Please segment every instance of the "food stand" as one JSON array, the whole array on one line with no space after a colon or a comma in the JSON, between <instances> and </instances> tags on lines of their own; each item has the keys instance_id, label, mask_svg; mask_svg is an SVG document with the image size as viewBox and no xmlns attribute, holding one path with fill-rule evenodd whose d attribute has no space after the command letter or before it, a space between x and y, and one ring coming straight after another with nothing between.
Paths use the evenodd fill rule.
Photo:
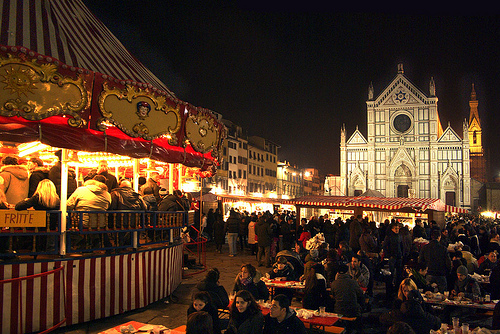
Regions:
<instances>
[{"instance_id":1,"label":"food stand","mask_svg":"<svg viewBox=\"0 0 500 334\"><path fill-rule=\"evenodd\" d=\"M384 219L391 217L397 218L406 217L413 219L416 217L423 217L429 220L435 220L440 227L445 225L444 216L445 212L458 213L468 213L467 209L447 205L439 199L419 198L395 198L360 196L305 196L299 198L288 200L284 200L284 204L292 204L296 206L297 210L297 224L300 224L301 212L301 208L316 208L328 210L334 209L338 209L343 211L348 210L352 210L353 216L361 215L364 217L368 215L374 218Z\"/></svg>"},{"instance_id":2,"label":"food stand","mask_svg":"<svg viewBox=\"0 0 500 334\"><path fill-rule=\"evenodd\" d=\"M75 156L100 153L107 157L126 156L131 165L125 172L135 175L148 163L168 164L169 188L179 187L185 167L194 168L198 177L210 176L215 172L221 156L220 148L227 132L215 113L180 100L148 69L126 50L120 42L86 7L82 1L44 0L33 2L0 0L2 11L0 37L0 129L1 153L16 154L18 145L29 143L34 147L62 149L61 234L61 259L7 263L0 264L0 297L3 301L0 333L49 331L62 325L70 325L110 316L145 306L171 294L182 280L182 243L135 252L110 255L69 258L65 252L67 180L68 168Z\"/></svg>"}]
</instances>

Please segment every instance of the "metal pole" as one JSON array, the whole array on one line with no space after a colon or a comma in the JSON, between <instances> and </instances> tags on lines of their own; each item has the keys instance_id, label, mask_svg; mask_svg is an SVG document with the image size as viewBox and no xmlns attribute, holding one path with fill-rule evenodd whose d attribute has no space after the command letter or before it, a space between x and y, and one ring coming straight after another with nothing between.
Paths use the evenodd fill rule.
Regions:
<instances>
[{"instance_id":1,"label":"metal pole","mask_svg":"<svg viewBox=\"0 0 500 334\"><path fill-rule=\"evenodd\" d=\"M68 190L67 192L68 184L68 177L67 154L67 149L62 149L61 156L61 196L60 200L61 218L61 224L60 231L61 229L60 242L60 247L59 251L60 255L66 255L66 235L67 213L67 198Z\"/></svg>"},{"instance_id":2,"label":"metal pole","mask_svg":"<svg viewBox=\"0 0 500 334\"><path fill-rule=\"evenodd\" d=\"M172 194L174 189L173 188L173 164L171 163L168 164L169 168L169 185L168 183L169 189L169 194Z\"/></svg>"},{"instance_id":3,"label":"metal pole","mask_svg":"<svg viewBox=\"0 0 500 334\"><path fill-rule=\"evenodd\" d=\"M133 170L133 186L135 191L137 192L139 191L138 178L139 173L140 165L139 159L134 159ZM138 232L136 231L134 232L133 233L133 239L132 243L133 249L137 249L138 247Z\"/></svg>"}]
</instances>

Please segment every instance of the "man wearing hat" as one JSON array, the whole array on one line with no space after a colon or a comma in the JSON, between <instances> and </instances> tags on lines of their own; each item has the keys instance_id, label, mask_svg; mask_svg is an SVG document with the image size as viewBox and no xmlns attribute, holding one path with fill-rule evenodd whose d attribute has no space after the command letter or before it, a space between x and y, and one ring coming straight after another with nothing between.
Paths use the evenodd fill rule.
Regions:
<instances>
[{"instance_id":1,"label":"man wearing hat","mask_svg":"<svg viewBox=\"0 0 500 334\"><path fill-rule=\"evenodd\" d=\"M477 281L473 277L469 275L467 267L462 265L457 268L457 279L455 283L454 288L451 292L452 295L455 296L463 297L471 299L475 296L481 296L481 290L479 285Z\"/></svg>"},{"instance_id":2,"label":"man wearing hat","mask_svg":"<svg viewBox=\"0 0 500 334\"><path fill-rule=\"evenodd\" d=\"M286 281L293 281L297 279L293 266L290 264L285 256L279 256L271 271L269 271L268 275L270 279L280 279Z\"/></svg>"}]
</instances>

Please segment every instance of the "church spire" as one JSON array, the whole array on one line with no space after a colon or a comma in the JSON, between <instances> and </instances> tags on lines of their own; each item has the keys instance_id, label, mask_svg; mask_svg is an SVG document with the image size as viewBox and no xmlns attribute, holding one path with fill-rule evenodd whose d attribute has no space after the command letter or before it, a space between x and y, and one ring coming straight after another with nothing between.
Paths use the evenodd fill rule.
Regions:
<instances>
[{"instance_id":1,"label":"church spire","mask_svg":"<svg viewBox=\"0 0 500 334\"><path fill-rule=\"evenodd\" d=\"M474 84L473 82L472 87L471 95L469 103L470 108L469 127L471 127L474 121L475 120L476 120L479 128L481 127L480 122L480 120L478 112L478 102L475 90Z\"/></svg>"},{"instance_id":2,"label":"church spire","mask_svg":"<svg viewBox=\"0 0 500 334\"><path fill-rule=\"evenodd\" d=\"M432 97L436 96L435 84L434 79L435 78L431 77L429 85L430 88L429 89L430 96Z\"/></svg>"},{"instance_id":3,"label":"church spire","mask_svg":"<svg viewBox=\"0 0 500 334\"><path fill-rule=\"evenodd\" d=\"M374 90L372 82L371 81L368 89L368 100L371 101L374 99Z\"/></svg>"},{"instance_id":4,"label":"church spire","mask_svg":"<svg viewBox=\"0 0 500 334\"><path fill-rule=\"evenodd\" d=\"M404 74L403 63L399 63L398 66L398 74Z\"/></svg>"},{"instance_id":5,"label":"church spire","mask_svg":"<svg viewBox=\"0 0 500 334\"><path fill-rule=\"evenodd\" d=\"M476 101L477 99L475 89L474 87L474 83L472 83L472 89L471 96L470 100L472 101Z\"/></svg>"}]
</instances>

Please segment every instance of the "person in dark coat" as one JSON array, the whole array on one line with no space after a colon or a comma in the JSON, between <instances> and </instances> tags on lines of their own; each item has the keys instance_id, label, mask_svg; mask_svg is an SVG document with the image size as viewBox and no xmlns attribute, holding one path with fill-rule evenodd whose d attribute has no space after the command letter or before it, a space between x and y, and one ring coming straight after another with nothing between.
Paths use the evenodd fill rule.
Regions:
<instances>
[{"instance_id":1,"label":"person in dark coat","mask_svg":"<svg viewBox=\"0 0 500 334\"><path fill-rule=\"evenodd\" d=\"M491 300L495 300L500 299L500 266L496 266L491 272L490 277L489 276L490 283L488 287L488 290L491 295Z\"/></svg>"},{"instance_id":2,"label":"person in dark coat","mask_svg":"<svg viewBox=\"0 0 500 334\"><path fill-rule=\"evenodd\" d=\"M211 315L205 311L199 311L191 313L188 317L186 325L186 329L185 334L197 334L201 333L208 334L213 334L213 323Z\"/></svg>"},{"instance_id":3,"label":"person in dark coat","mask_svg":"<svg viewBox=\"0 0 500 334\"><path fill-rule=\"evenodd\" d=\"M302 300L302 307L306 309L314 310L318 310L320 306L327 306L328 294L326 288L327 284L326 279L323 275L324 271L324 267L319 263L311 268L307 274L304 278L304 296Z\"/></svg>"},{"instance_id":4,"label":"person in dark coat","mask_svg":"<svg viewBox=\"0 0 500 334\"><path fill-rule=\"evenodd\" d=\"M226 330L225 334L261 334L264 326L264 317L259 306L252 295L249 291L241 290L236 293L235 298L230 307L230 318L227 330Z\"/></svg>"},{"instance_id":5,"label":"person in dark coat","mask_svg":"<svg viewBox=\"0 0 500 334\"><path fill-rule=\"evenodd\" d=\"M282 249L279 250L291 250L293 241L293 236L291 231L291 227L285 216L282 216L280 222L279 231L280 229L280 234L282 237Z\"/></svg>"},{"instance_id":6,"label":"person in dark coat","mask_svg":"<svg viewBox=\"0 0 500 334\"><path fill-rule=\"evenodd\" d=\"M497 254L495 251L485 254L485 258L484 260L479 266L477 273L481 275L489 275L490 272L498 265Z\"/></svg>"},{"instance_id":7,"label":"person in dark coat","mask_svg":"<svg viewBox=\"0 0 500 334\"><path fill-rule=\"evenodd\" d=\"M143 195L145 194L144 190L147 188L151 188L152 191L155 198L158 203L162 200L159 193L160 187L158 184L160 177L159 173L153 172L152 174L151 172L149 179L139 188L139 192Z\"/></svg>"},{"instance_id":8,"label":"person in dark coat","mask_svg":"<svg viewBox=\"0 0 500 334\"><path fill-rule=\"evenodd\" d=\"M324 220L323 229L323 233L325 238L325 242L329 244L329 248L334 248L335 240L335 230L334 226L330 220L331 219L326 219Z\"/></svg>"},{"instance_id":9,"label":"person in dark coat","mask_svg":"<svg viewBox=\"0 0 500 334\"><path fill-rule=\"evenodd\" d=\"M270 268L270 252L272 231L271 227L264 215L258 218L258 220L255 229L257 237L258 249L258 253L257 258L259 266L266 265L266 267Z\"/></svg>"},{"instance_id":10,"label":"person in dark coat","mask_svg":"<svg viewBox=\"0 0 500 334\"><path fill-rule=\"evenodd\" d=\"M146 205L146 210L149 211L157 211L158 209L158 203L153 190L151 187L147 187L143 189L143 195L142 197Z\"/></svg>"},{"instance_id":11,"label":"person in dark coat","mask_svg":"<svg viewBox=\"0 0 500 334\"><path fill-rule=\"evenodd\" d=\"M390 224L383 242L382 247L384 251L384 257L389 258L389 270L391 273L391 290L394 291L394 287L398 286L403 278L403 247L401 238L399 234L400 226L397 221L390 222Z\"/></svg>"},{"instance_id":12,"label":"person in dark coat","mask_svg":"<svg viewBox=\"0 0 500 334\"><path fill-rule=\"evenodd\" d=\"M185 198L180 190L177 189L173 191L173 194L168 195L162 199L158 207L158 211L187 211L190 209L190 205L186 198Z\"/></svg>"},{"instance_id":13,"label":"person in dark coat","mask_svg":"<svg viewBox=\"0 0 500 334\"><path fill-rule=\"evenodd\" d=\"M290 301L287 296L281 294L275 296L272 302L270 313L265 316L264 330L263 333L266 334L305 334L306 330L304 324L297 316L295 311L290 308Z\"/></svg>"},{"instance_id":14,"label":"person in dark coat","mask_svg":"<svg viewBox=\"0 0 500 334\"><path fill-rule=\"evenodd\" d=\"M213 303L217 309L227 309L229 304L229 298L224 286L220 285L219 281L220 275L220 271L216 268L211 268L207 273L204 279L195 286L198 291L205 291L209 293L211 297Z\"/></svg>"},{"instance_id":15,"label":"person in dark coat","mask_svg":"<svg viewBox=\"0 0 500 334\"><path fill-rule=\"evenodd\" d=\"M240 214L231 208L229 216L226 221L225 226L225 230L228 236L229 252L229 256L235 256L237 253L237 242L239 230L240 222L241 221Z\"/></svg>"},{"instance_id":16,"label":"person in dark coat","mask_svg":"<svg viewBox=\"0 0 500 334\"><path fill-rule=\"evenodd\" d=\"M423 305L423 298L418 290L411 290L408 294L408 300L402 303L400 310L401 310L401 319L393 319L396 321L403 321L407 323L414 330L416 334L428 334L432 328L432 330L438 330L441 326L441 322L440 318L424 310Z\"/></svg>"},{"instance_id":17,"label":"person in dark coat","mask_svg":"<svg viewBox=\"0 0 500 334\"><path fill-rule=\"evenodd\" d=\"M114 189L118 187L118 182L115 176L108 171L108 164L106 160L100 160L99 163L98 167L99 168L91 170L84 178L84 182L85 181L92 179L97 175L101 175L105 177L106 179L105 185L106 184L108 188L110 192Z\"/></svg>"},{"instance_id":18,"label":"person in dark coat","mask_svg":"<svg viewBox=\"0 0 500 334\"><path fill-rule=\"evenodd\" d=\"M28 163L28 168L30 172L29 183L28 198L32 197L35 192L37 188L38 184L41 180L49 178L49 169L45 167L42 160L38 158L31 158Z\"/></svg>"},{"instance_id":19,"label":"person in dark coat","mask_svg":"<svg viewBox=\"0 0 500 334\"><path fill-rule=\"evenodd\" d=\"M205 229L205 231L208 235L209 236L209 240L212 240L213 238L213 232L215 221L215 214L213 208L210 208L207 214L207 225Z\"/></svg>"},{"instance_id":20,"label":"person in dark coat","mask_svg":"<svg viewBox=\"0 0 500 334\"><path fill-rule=\"evenodd\" d=\"M49 169L49 178L55 185L58 196L61 196L61 166L62 150L59 150L54 153L59 160ZM76 174L74 170L68 168L67 191L67 197L69 198L77 188L78 184L76 180Z\"/></svg>"},{"instance_id":21,"label":"person in dark coat","mask_svg":"<svg viewBox=\"0 0 500 334\"><path fill-rule=\"evenodd\" d=\"M429 283L436 283L440 292L443 293L447 288L447 280L446 278L448 273L451 269L451 260L447 248L440 244L441 233L439 228L433 228L430 233L431 235L431 241L422 247L418 258L418 262L424 262L428 268L427 277L426 277Z\"/></svg>"},{"instance_id":22,"label":"person in dark coat","mask_svg":"<svg viewBox=\"0 0 500 334\"><path fill-rule=\"evenodd\" d=\"M248 239L248 225L250 222L250 217L246 211L240 216L239 227L238 238L240 246L240 250L243 251L247 247Z\"/></svg>"},{"instance_id":23,"label":"person in dark coat","mask_svg":"<svg viewBox=\"0 0 500 334\"><path fill-rule=\"evenodd\" d=\"M222 253L222 246L225 242L225 226L222 215L220 212L220 209L217 209L214 215L214 226L213 224L214 241L216 245L216 252L221 253Z\"/></svg>"},{"instance_id":24,"label":"person in dark coat","mask_svg":"<svg viewBox=\"0 0 500 334\"><path fill-rule=\"evenodd\" d=\"M127 210L140 211L146 211L146 205L139 193L136 192L132 189L130 181L126 180L122 180L118 188L113 189L110 193L111 197L111 203L108 210L113 211ZM122 226L126 228L136 228L140 222L140 218L138 218L133 214L122 213L110 216L110 223L113 224L115 228L121 228ZM130 232L120 232L118 235L120 247L131 242ZM116 221L113 220L116 216Z\"/></svg>"},{"instance_id":25,"label":"person in dark coat","mask_svg":"<svg viewBox=\"0 0 500 334\"><path fill-rule=\"evenodd\" d=\"M212 318L213 330L214 334L221 334L221 326L217 308L214 306L209 293L204 291L200 291L202 292L197 292L193 294L192 298L192 302L187 311L188 316L193 313L203 311L209 313Z\"/></svg>"},{"instance_id":26,"label":"person in dark coat","mask_svg":"<svg viewBox=\"0 0 500 334\"><path fill-rule=\"evenodd\" d=\"M334 280L331 285L331 291L334 302L334 312L350 317L356 317L361 315L361 313L363 302L363 291L355 280L351 278L348 272L348 266L344 264L340 264L338 267L338 271Z\"/></svg>"},{"instance_id":27,"label":"person in dark coat","mask_svg":"<svg viewBox=\"0 0 500 334\"><path fill-rule=\"evenodd\" d=\"M424 228L421 219L416 219L415 221L415 225L412 231L412 239L421 238L427 239L428 238Z\"/></svg>"},{"instance_id":28,"label":"person in dark coat","mask_svg":"<svg viewBox=\"0 0 500 334\"><path fill-rule=\"evenodd\" d=\"M269 292L265 284L261 279L262 275L253 265L249 264L245 264L241 266L240 273L237 274L234 285L233 290L235 292L242 290L246 290L250 292L256 300L267 300L269 297Z\"/></svg>"},{"instance_id":29,"label":"person in dark coat","mask_svg":"<svg viewBox=\"0 0 500 334\"><path fill-rule=\"evenodd\" d=\"M354 219L352 220L349 226L349 245L352 249L354 253L357 253L360 249L359 239L362 233L362 229L361 220L362 219L361 215L359 215Z\"/></svg>"},{"instance_id":30,"label":"person in dark coat","mask_svg":"<svg viewBox=\"0 0 500 334\"><path fill-rule=\"evenodd\" d=\"M272 270L269 271L267 275L269 279L274 279L279 278L285 281L293 281L297 279L297 277L293 265L290 264L285 256L278 256L276 262L273 266Z\"/></svg>"}]
</instances>

